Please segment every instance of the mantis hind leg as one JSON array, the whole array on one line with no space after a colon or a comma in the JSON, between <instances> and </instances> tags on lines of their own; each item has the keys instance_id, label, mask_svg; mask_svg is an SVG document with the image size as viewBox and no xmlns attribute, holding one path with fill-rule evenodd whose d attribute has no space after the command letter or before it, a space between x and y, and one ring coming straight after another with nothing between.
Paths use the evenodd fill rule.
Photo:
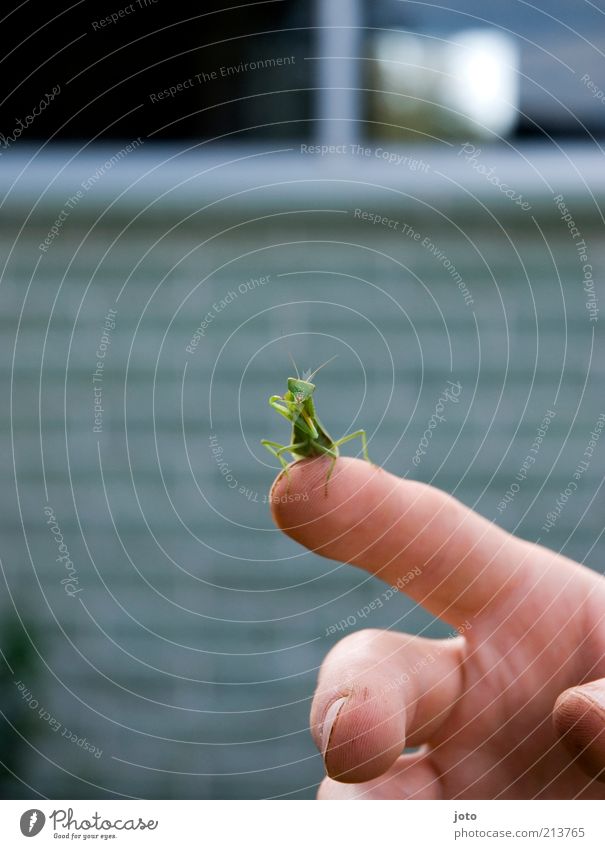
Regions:
<instances>
[{"instance_id":1,"label":"mantis hind leg","mask_svg":"<svg viewBox=\"0 0 605 849\"><path fill-rule=\"evenodd\" d=\"M362 442L362 452L365 460L371 463L367 449L367 439L365 430L361 429L332 442L332 447L328 448L317 444L316 448L325 454L333 458L326 477L325 486L325 493L327 496L327 489L329 480L332 474L339 455L338 447L356 438L360 438Z\"/></svg>"},{"instance_id":2,"label":"mantis hind leg","mask_svg":"<svg viewBox=\"0 0 605 849\"><path fill-rule=\"evenodd\" d=\"M360 438L362 443L362 451L364 459L368 462L371 462L368 454L367 445L367 437L364 429L360 429L339 439L333 443L334 447L337 447L356 438Z\"/></svg>"}]
</instances>

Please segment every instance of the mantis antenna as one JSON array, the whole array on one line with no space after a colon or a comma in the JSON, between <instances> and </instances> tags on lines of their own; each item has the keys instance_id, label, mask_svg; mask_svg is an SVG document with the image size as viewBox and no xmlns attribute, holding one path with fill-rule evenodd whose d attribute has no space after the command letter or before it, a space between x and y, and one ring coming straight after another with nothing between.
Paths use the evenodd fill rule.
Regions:
<instances>
[{"instance_id":1,"label":"mantis antenna","mask_svg":"<svg viewBox=\"0 0 605 849\"><path fill-rule=\"evenodd\" d=\"M300 377L298 369L292 354L289 350L288 352L289 356L292 362L293 363L297 378L300 379Z\"/></svg>"},{"instance_id":2,"label":"mantis antenna","mask_svg":"<svg viewBox=\"0 0 605 849\"><path fill-rule=\"evenodd\" d=\"M331 362L338 357L337 353L319 366L312 372L308 376L303 379L310 381L318 372L320 370Z\"/></svg>"}]
</instances>

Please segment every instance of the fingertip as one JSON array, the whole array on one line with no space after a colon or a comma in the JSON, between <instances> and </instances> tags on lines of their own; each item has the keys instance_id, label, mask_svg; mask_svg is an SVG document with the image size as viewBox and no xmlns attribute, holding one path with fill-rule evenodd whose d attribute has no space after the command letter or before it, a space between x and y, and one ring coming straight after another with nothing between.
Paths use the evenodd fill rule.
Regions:
<instances>
[{"instance_id":1,"label":"fingertip","mask_svg":"<svg viewBox=\"0 0 605 849\"><path fill-rule=\"evenodd\" d=\"M300 460L276 477L270 493L270 500L273 519L278 528L309 549L322 553L326 547L339 540L358 519L357 515L360 508L358 496L363 497L364 489L371 483L373 476L382 471L362 460L348 457L339 457L330 473L332 461L329 457L322 456ZM332 552L326 552L326 556L335 556Z\"/></svg>"},{"instance_id":2,"label":"fingertip","mask_svg":"<svg viewBox=\"0 0 605 849\"><path fill-rule=\"evenodd\" d=\"M312 736L323 758L326 772L330 778L342 783L357 783L371 780L387 771L405 747L406 711L403 693L392 684L395 673L391 666L381 670L370 660L371 668L365 673L354 676L340 675L338 666L330 672L329 661L324 666L320 683L312 704L310 722ZM350 643L350 672L361 657L363 631L344 640Z\"/></svg>"},{"instance_id":3,"label":"fingertip","mask_svg":"<svg viewBox=\"0 0 605 849\"><path fill-rule=\"evenodd\" d=\"M385 705L375 698L367 691L357 694L352 694L339 706L328 734L324 738L325 749L323 753L326 772L329 778L342 783L359 783L368 781L385 773L402 753L405 745L405 711L403 705L388 705L385 712Z\"/></svg>"},{"instance_id":4,"label":"fingertip","mask_svg":"<svg viewBox=\"0 0 605 849\"><path fill-rule=\"evenodd\" d=\"M329 469L330 461L323 457L298 460L277 476L271 488L269 497L273 519L278 528L290 534L303 523L308 512L307 506L312 498L319 496L327 497L325 482Z\"/></svg>"},{"instance_id":5,"label":"fingertip","mask_svg":"<svg viewBox=\"0 0 605 849\"><path fill-rule=\"evenodd\" d=\"M562 742L577 763L589 776L605 781L605 682L599 681L580 686L573 687L565 691L557 698L553 710L553 721L555 729Z\"/></svg>"}]
</instances>

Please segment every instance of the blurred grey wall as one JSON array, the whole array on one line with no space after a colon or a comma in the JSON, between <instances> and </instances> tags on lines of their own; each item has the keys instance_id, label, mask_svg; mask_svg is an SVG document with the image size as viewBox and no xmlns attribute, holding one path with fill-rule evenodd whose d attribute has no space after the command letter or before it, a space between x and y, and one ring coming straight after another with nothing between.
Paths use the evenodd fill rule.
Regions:
<instances>
[{"instance_id":1,"label":"blurred grey wall","mask_svg":"<svg viewBox=\"0 0 605 849\"><path fill-rule=\"evenodd\" d=\"M286 442L289 428L266 404L269 394L283 392L293 356L302 369L339 355L317 378L317 401L322 418L335 437L362 425L369 432L371 457L392 472L432 482L505 527L603 569L603 475L605 447L598 443L551 526L544 528L584 455L599 417L605 412L603 344L598 310L605 260L601 218L594 201L604 197L598 160L579 146L565 154L534 148L524 157L486 147L478 159L527 202L529 210L505 195L457 149L398 150L399 164L376 153L319 157L296 148L268 157L243 149L175 157L148 146L112 168L76 201L68 201L113 151L101 147L69 162L70 151L12 160L2 174L3 192L18 178L2 210L1 364L3 385L1 526L3 647L13 673L5 672L1 705L12 726L2 749L19 777L5 776L5 795L40 793L60 799L109 795L221 798L312 797L322 766L308 733L308 713L318 665L341 634L363 627L385 627L445 636L447 629L401 595L362 613L386 588L360 571L310 555L274 530L265 499L277 465L258 443L264 437ZM448 381L460 386L422 454L417 450ZM584 264L556 199L562 193L590 257ZM589 302L582 269L591 264L596 299Z\"/></svg>"}]
</instances>

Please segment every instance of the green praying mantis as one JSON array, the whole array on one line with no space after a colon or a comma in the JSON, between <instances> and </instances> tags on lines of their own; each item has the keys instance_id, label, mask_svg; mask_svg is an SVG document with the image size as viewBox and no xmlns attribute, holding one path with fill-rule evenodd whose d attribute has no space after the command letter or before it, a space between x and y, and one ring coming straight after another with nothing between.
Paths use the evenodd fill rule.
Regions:
<instances>
[{"instance_id":1,"label":"green praying mantis","mask_svg":"<svg viewBox=\"0 0 605 849\"><path fill-rule=\"evenodd\" d=\"M337 440L333 440L318 418L313 398L316 387L311 381L318 371L334 359L333 357L312 372L300 378L295 362L296 377L287 378L287 390L283 396L273 394L269 399L269 405L292 424L291 444L285 445L266 439L261 440L261 444L281 462L283 472L288 476L288 464L283 455L289 453L295 460L326 455L332 459L325 482L326 489L339 454L339 447L353 439L361 438L362 452L365 460L371 463L367 449L367 439L365 430L361 429L346 435Z\"/></svg>"}]
</instances>

